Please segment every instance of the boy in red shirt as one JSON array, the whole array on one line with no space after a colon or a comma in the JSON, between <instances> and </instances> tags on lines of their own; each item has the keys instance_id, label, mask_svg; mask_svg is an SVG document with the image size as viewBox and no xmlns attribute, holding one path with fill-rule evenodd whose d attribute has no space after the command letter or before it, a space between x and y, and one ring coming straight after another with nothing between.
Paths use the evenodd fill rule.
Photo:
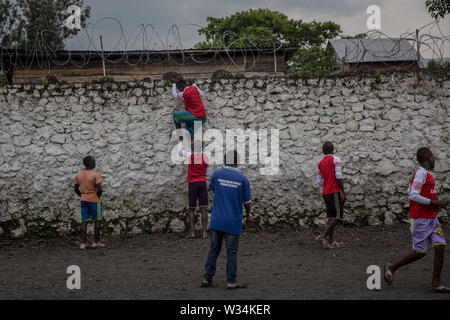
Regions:
<instances>
[{"instance_id":1,"label":"boy in red shirt","mask_svg":"<svg viewBox=\"0 0 450 320\"><path fill-rule=\"evenodd\" d=\"M342 169L342 164L340 159L333 155L334 147L331 142L325 142L323 145L324 158L319 162L316 180L317 183L323 186L323 190L322 192L326 207L326 211L328 219L326 227L321 234L316 237L316 240L320 240L324 248L334 248L341 247L343 243L334 242L334 232L339 220L343 219L343 204L345 201L345 193L343 184Z\"/></svg>"},{"instance_id":2,"label":"boy in red shirt","mask_svg":"<svg viewBox=\"0 0 450 320\"><path fill-rule=\"evenodd\" d=\"M88 156L83 159L83 163L86 169L79 171L75 177L75 185L74 187L75 193L81 197L81 234L82 242L79 249L83 250L87 248L86 240L87 224L89 220L94 221L94 241L91 247L94 248L104 247L104 243L100 243L100 232L102 215L102 211L100 198L103 192L101 184L103 181L99 174L93 171L96 165L94 157Z\"/></svg>"},{"instance_id":3,"label":"boy in red shirt","mask_svg":"<svg viewBox=\"0 0 450 320\"><path fill-rule=\"evenodd\" d=\"M206 210L209 204L208 199L208 195L206 177L210 175L209 161L207 156L202 153L188 152L183 149L182 140L184 139L180 136L178 145L179 155L185 158L188 163L188 194L189 200L188 207L189 229L189 234L186 238L190 239L195 238L194 227L194 214L197 207L197 199L198 201L198 205L201 211L201 215L203 238L207 238L207 232L208 218ZM194 152L194 143L191 143L191 148Z\"/></svg>"},{"instance_id":4,"label":"boy in red shirt","mask_svg":"<svg viewBox=\"0 0 450 320\"><path fill-rule=\"evenodd\" d=\"M441 208L447 207L448 201L442 200L438 200L434 178L429 171L433 170L435 165L435 158L432 152L427 148L420 148L417 152L417 159L420 165L413 175L408 191L410 202L410 218L413 247L413 251L395 263L393 264L386 264L384 268L384 279L390 287L393 281L393 275L398 268L413 262L425 256L428 246L428 242L431 243L435 251L431 292L446 293L450 293L450 288L440 284L440 276L442 271L444 256L444 248L446 244L442 229L437 217L437 211Z\"/></svg>"},{"instance_id":5,"label":"boy in red shirt","mask_svg":"<svg viewBox=\"0 0 450 320\"><path fill-rule=\"evenodd\" d=\"M174 111L173 116L174 122L177 129L181 129L181 123L185 123L187 129L190 133L192 138L194 135L194 123L198 121L202 123L202 124L206 122L206 113L204 105L201 98L203 96L203 92L194 84L190 86L188 86L185 80L181 80L176 83L172 83L172 94L174 98L183 100L185 105L186 111ZM179 92L176 92L178 88Z\"/></svg>"}]
</instances>

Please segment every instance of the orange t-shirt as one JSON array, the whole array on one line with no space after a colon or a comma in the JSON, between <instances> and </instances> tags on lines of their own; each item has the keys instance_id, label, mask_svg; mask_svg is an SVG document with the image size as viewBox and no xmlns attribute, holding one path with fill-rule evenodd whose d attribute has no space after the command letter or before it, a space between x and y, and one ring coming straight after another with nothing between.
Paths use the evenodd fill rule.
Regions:
<instances>
[{"instance_id":1,"label":"orange t-shirt","mask_svg":"<svg viewBox=\"0 0 450 320\"><path fill-rule=\"evenodd\" d=\"M75 184L80 185L81 197L81 201L94 202L100 202L100 199L97 194L98 188L95 186L103 181L99 174L91 170L81 170L75 177Z\"/></svg>"}]
</instances>

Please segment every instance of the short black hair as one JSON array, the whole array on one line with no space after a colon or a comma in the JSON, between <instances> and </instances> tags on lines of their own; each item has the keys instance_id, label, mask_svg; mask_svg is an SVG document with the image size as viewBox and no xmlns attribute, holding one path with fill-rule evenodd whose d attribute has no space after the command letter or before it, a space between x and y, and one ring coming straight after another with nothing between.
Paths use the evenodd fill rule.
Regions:
<instances>
[{"instance_id":1,"label":"short black hair","mask_svg":"<svg viewBox=\"0 0 450 320\"><path fill-rule=\"evenodd\" d=\"M176 84L177 88L180 90L185 89L183 88L187 87L187 82L184 80L179 80Z\"/></svg>"},{"instance_id":2,"label":"short black hair","mask_svg":"<svg viewBox=\"0 0 450 320\"><path fill-rule=\"evenodd\" d=\"M322 149L324 154L326 154L330 153L334 151L334 147L332 142L328 141L326 141L323 145Z\"/></svg>"},{"instance_id":3,"label":"short black hair","mask_svg":"<svg viewBox=\"0 0 450 320\"><path fill-rule=\"evenodd\" d=\"M87 156L83 159L83 163L85 167L91 167L94 159L92 156Z\"/></svg>"},{"instance_id":4,"label":"short black hair","mask_svg":"<svg viewBox=\"0 0 450 320\"><path fill-rule=\"evenodd\" d=\"M426 147L421 147L423 148L419 148L416 154L417 160L421 165L423 163L433 154L430 149Z\"/></svg>"},{"instance_id":5,"label":"short black hair","mask_svg":"<svg viewBox=\"0 0 450 320\"><path fill-rule=\"evenodd\" d=\"M238 154L236 150L232 150L227 152L224 158L224 161L225 165L237 165L238 163Z\"/></svg>"}]
</instances>

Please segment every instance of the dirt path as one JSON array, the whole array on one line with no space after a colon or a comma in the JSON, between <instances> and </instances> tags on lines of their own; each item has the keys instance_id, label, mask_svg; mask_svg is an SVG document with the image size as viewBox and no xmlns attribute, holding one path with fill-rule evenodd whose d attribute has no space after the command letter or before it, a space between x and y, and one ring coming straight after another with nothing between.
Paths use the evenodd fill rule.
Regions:
<instances>
[{"instance_id":1,"label":"dirt path","mask_svg":"<svg viewBox=\"0 0 450 320\"><path fill-rule=\"evenodd\" d=\"M369 265L378 265L382 268L384 263L398 258L410 249L410 236L407 224L389 227L339 228L337 238L345 242L346 248L334 250L323 250L313 238L315 233L310 230L285 233L245 233L240 240L238 279L247 282L249 286L246 290L228 291L224 289L225 277L225 252L224 247L219 258L215 280L216 288L199 288L210 240L185 240L176 234L160 234L129 237L113 237L105 239L108 248L80 251L75 239L63 239L44 241L0 241L0 299L246 299L450 299L449 295L434 295L427 292L431 278L433 254L429 254L422 260L404 268L396 274L393 287L388 287L382 282L382 290L371 291L366 288L366 270ZM67 275L66 270L69 265L80 265L82 275L81 290L67 290L66 285ZM450 249L447 248L442 281L450 286ZM444 226L444 230L449 238L450 226Z\"/></svg>"}]
</instances>

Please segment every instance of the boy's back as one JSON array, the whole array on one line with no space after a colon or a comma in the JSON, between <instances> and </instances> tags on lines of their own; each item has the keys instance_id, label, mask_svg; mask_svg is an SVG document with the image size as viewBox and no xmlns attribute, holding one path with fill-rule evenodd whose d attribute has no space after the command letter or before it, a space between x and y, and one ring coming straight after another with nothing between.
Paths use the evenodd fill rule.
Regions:
<instances>
[{"instance_id":1,"label":"boy's back","mask_svg":"<svg viewBox=\"0 0 450 320\"><path fill-rule=\"evenodd\" d=\"M194 85L187 87L183 92L183 97L185 104L186 110L197 117L201 118L206 117L206 113L204 105L201 99L200 90Z\"/></svg>"},{"instance_id":2,"label":"boy's back","mask_svg":"<svg viewBox=\"0 0 450 320\"><path fill-rule=\"evenodd\" d=\"M75 184L80 185L81 197L80 201L93 202L100 202L100 199L97 194L98 190L96 186L103 181L99 174L92 170L85 170L78 172L75 178Z\"/></svg>"},{"instance_id":3,"label":"boy's back","mask_svg":"<svg viewBox=\"0 0 450 320\"><path fill-rule=\"evenodd\" d=\"M207 171L207 170L209 166L209 160L207 156L205 154L201 153L192 153L189 155L188 174L188 182L205 181L206 181Z\"/></svg>"},{"instance_id":4,"label":"boy's back","mask_svg":"<svg viewBox=\"0 0 450 320\"><path fill-rule=\"evenodd\" d=\"M342 174L341 169L342 166L341 161L339 158L331 154L325 156L318 164L319 172L322 177L323 181L323 194L329 194L336 193L340 192L340 190L337 180Z\"/></svg>"},{"instance_id":5,"label":"boy's back","mask_svg":"<svg viewBox=\"0 0 450 320\"><path fill-rule=\"evenodd\" d=\"M243 203L249 203L251 200L250 184L246 176L240 172L237 168L226 167L214 172L211 178L210 189L214 191L214 197L213 210L211 220L211 228L221 231L238 235L242 233L242 227Z\"/></svg>"}]
</instances>

